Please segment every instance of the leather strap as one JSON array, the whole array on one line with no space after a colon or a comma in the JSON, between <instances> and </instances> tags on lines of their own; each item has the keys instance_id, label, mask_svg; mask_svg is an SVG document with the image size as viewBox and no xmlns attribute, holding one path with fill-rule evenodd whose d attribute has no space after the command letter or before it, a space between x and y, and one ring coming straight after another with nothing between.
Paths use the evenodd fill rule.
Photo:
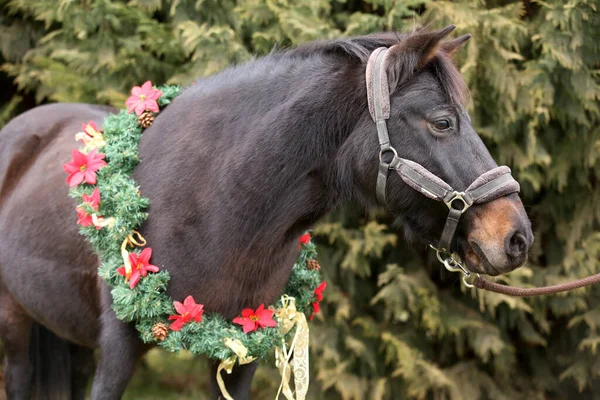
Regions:
<instances>
[{"instance_id":1,"label":"leather strap","mask_svg":"<svg viewBox=\"0 0 600 400\"><path fill-rule=\"evenodd\" d=\"M376 193L378 201L384 206L386 203L386 190L388 174L392 164L397 164L397 155L395 149L391 146L386 121L390 115L390 106L389 87L385 65L385 61L388 50L387 48L377 48L371 55L368 61L366 75L369 111L373 120L376 125L380 149L380 162L376 184ZM386 161L384 155L390 151L393 155L392 160Z\"/></svg>"},{"instance_id":2,"label":"leather strap","mask_svg":"<svg viewBox=\"0 0 600 400\"><path fill-rule=\"evenodd\" d=\"M445 225L438 244L438 248L446 250L451 248L451 243L453 239L461 216L464 211L454 208L450 208L449 214L448 214Z\"/></svg>"},{"instance_id":3,"label":"leather strap","mask_svg":"<svg viewBox=\"0 0 600 400\"><path fill-rule=\"evenodd\" d=\"M483 174L475 181L463 192L461 192L463 199L468 206L474 204L483 203L512 193L519 192L520 186L511 175L511 169L505 166L501 166L493 169ZM405 182L414 189L433 199L447 203L458 193L447 183L417 163L406 159L398 158L399 162L395 170ZM491 194L494 194L493 199L489 198Z\"/></svg>"},{"instance_id":4,"label":"leather strap","mask_svg":"<svg viewBox=\"0 0 600 400\"><path fill-rule=\"evenodd\" d=\"M385 59L388 49L381 46L372 52L367 63L366 72L367 98L369 111L372 118L376 124L379 119L388 120L390 115L389 87L385 70ZM378 93L380 99L376 99ZM376 108L376 101L378 105Z\"/></svg>"},{"instance_id":5,"label":"leather strap","mask_svg":"<svg viewBox=\"0 0 600 400\"><path fill-rule=\"evenodd\" d=\"M404 182L414 189L420 192L427 197L440 201L444 201L450 193L454 192L453 188L440 178L434 175L419 164L409 160L401 159L400 166L396 168L396 171L400 176Z\"/></svg>"},{"instance_id":6,"label":"leather strap","mask_svg":"<svg viewBox=\"0 0 600 400\"><path fill-rule=\"evenodd\" d=\"M519 192L520 188L518 184L511 175L511 169L505 166L501 166L493 169L483 174L474 181L465 191L465 192L473 203L483 203L491 200L499 194L503 195L512 193Z\"/></svg>"},{"instance_id":7,"label":"leather strap","mask_svg":"<svg viewBox=\"0 0 600 400\"><path fill-rule=\"evenodd\" d=\"M390 167L391 166L387 163L381 161L379 165L376 186L376 192L377 198L380 204L386 205L386 193L387 179Z\"/></svg>"}]
</instances>

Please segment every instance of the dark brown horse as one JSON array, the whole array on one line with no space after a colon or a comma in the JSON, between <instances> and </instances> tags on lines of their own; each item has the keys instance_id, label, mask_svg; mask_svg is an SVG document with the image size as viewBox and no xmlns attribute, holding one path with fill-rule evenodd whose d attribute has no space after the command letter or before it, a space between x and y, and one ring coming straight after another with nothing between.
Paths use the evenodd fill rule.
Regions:
<instances>
[{"instance_id":1,"label":"dark brown horse","mask_svg":"<svg viewBox=\"0 0 600 400\"><path fill-rule=\"evenodd\" d=\"M353 202L368 209L377 206L375 189L379 149L377 135L367 107L365 72L367 58L378 46L391 48L386 67L391 95L390 137L401 157L419 162L457 189L464 189L481 174L497 166L464 111L468 90L449 56L469 37L441 42L450 29L439 32L398 35L390 33L313 43L273 54L200 81L177 97L145 132L140 145L141 162L133 176L151 202L150 217L140 231L152 244L154 265L167 266L172 278L167 292L176 300L191 294L209 310L234 318L242 308L272 303L281 294L297 255L297 237L329 211L342 203ZM111 108L81 104L57 104L38 107L14 119L0 133L0 336L5 348L5 380L8 399L27 399L41 393L52 398L83 398L87 380L94 374L92 400L120 398L141 355L146 351L133 327L115 319L108 288L97 276L98 261L77 229L73 201L68 198L62 164L69 160L81 122L93 120L100 126ZM533 239L529 221L516 193L482 205L475 205L466 212L452 245L471 271L496 275L521 266ZM387 209L402 218L409 238L435 243L442 230L447 211L445 205L423 197L394 174L388 178ZM237 367L225 381L235 399L247 399L255 365ZM92 351L99 347L99 365L94 369Z\"/></svg>"}]
</instances>

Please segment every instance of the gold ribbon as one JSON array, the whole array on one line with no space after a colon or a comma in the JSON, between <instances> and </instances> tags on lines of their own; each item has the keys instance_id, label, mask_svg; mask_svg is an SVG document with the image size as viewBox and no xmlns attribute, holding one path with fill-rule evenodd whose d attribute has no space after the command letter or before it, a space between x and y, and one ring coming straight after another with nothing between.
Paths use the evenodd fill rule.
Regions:
<instances>
[{"instance_id":1,"label":"gold ribbon","mask_svg":"<svg viewBox=\"0 0 600 400\"><path fill-rule=\"evenodd\" d=\"M286 341L282 339L282 345L276 349L276 364L282 377L282 380L277 393L276 398L277 400L282 393L288 400L305 400L309 384L309 354L308 350L309 338L309 330L305 315L297 311L294 298L286 295L283 295L281 300L283 306L275 311L279 321L279 328L282 335L286 334L295 326L296 330L288 351ZM296 392L296 398L290 387L290 376L293 371L294 377L294 381ZM293 361L290 361L293 355Z\"/></svg>"},{"instance_id":2,"label":"gold ribbon","mask_svg":"<svg viewBox=\"0 0 600 400\"><path fill-rule=\"evenodd\" d=\"M138 231L132 230L132 233L127 236L124 240L121 246L121 253L124 263L125 270L126 274L126 279L130 278L132 271L132 267L131 263L129 259L129 253L127 249L128 244L132 248L136 246L140 247L146 245L146 241ZM137 239L136 241L135 235L137 235Z\"/></svg>"},{"instance_id":3,"label":"gold ribbon","mask_svg":"<svg viewBox=\"0 0 600 400\"><path fill-rule=\"evenodd\" d=\"M250 363L256 359L255 357L247 357L248 350L239 340L229 338L225 340L225 346L230 348L236 355L230 357L219 364L216 375L217 382L222 395L224 396L226 400L234 400L233 398L226 389L221 373L222 370L226 370L227 374L231 374L232 370L237 360L241 366L242 365Z\"/></svg>"},{"instance_id":4,"label":"gold ribbon","mask_svg":"<svg viewBox=\"0 0 600 400\"><path fill-rule=\"evenodd\" d=\"M100 132L92 130L90 126L89 133L85 132L78 132L75 136L75 140L77 141L81 140L84 144L84 148L83 152L86 153L95 148L100 148L106 145L103 136L104 135Z\"/></svg>"},{"instance_id":5,"label":"gold ribbon","mask_svg":"<svg viewBox=\"0 0 600 400\"><path fill-rule=\"evenodd\" d=\"M108 218L98 217L95 213L91 215L92 221L94 226L99 227L107 227L105 226L112 227L116 223L116 219L113 217Z\"/></svg>"},{"instance_id":6,"label":"gold ribbon","mask_svg":"<svg viewBox=\"0 0 600 400\"><path fill-rule=\"evenodd\" d=\"M295 326L296 330L288 350L286 342L282 340L281 346L275 348L276 366L279 370L282 378L275 400L279 399L280 394L284 395L287 400L305 400L309 384L309 354L308 350L309 340L309 330L305 315L297 311L294 298L284 294L281 300L282 306L275 311L279 329L282 335L287 335ZM233 351L235 355L221 362L218 367L216 377L220 391L226 400L234 400L227 390L221 374L222 369L230 374L237 361L241 365L252 362L256 358L247 356L248 350L239 340L231 339L225 339L225 345ZM294 377L295 393L290 389L290 380L292 372Z\"/></svg>"}]
</instances>

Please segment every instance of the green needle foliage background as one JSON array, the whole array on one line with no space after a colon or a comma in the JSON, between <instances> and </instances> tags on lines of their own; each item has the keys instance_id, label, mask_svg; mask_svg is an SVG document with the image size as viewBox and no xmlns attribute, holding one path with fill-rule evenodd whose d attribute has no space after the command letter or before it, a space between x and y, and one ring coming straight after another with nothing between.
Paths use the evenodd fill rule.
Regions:
<instances>
[{"instance_id":1,"label":"green needle foliage background","mask_svg":"<svg viewBox=\"0 0 600 400\"><path fill-rule=\"evenodd\" d=\"M149 79L157 84L186 83L273 50L317 39L428 25L437 29L454 22L458 34L471 33L474 37L456 59L474 97L470 109L473 122L499 164L509 164L523 187L521 195L534 224L536 240L528 265L503 278L508 283L525 286L559 283L600 271L600 1L592 0L511 1L325 0L0 0L0 126L18 113L41 103L60 101L113 104L122 108L129 89ZM380 214L366 215L360 210L341 208L316 228L321 260L328 283L324 304L323 323L316 319L312 329L312 398L335 399L600 399L600 286L551 297L520 299L462 289L458 277L441 270L425 247L411 252L403 244L400 224ZM173 359L153 353L136 379L140 386L157 388L152 395L132 388L127 398L149 398L162 389L179 399L187 393L202 398L206 384L197 364L185 355ZM263 366L254 381L255 398L272 398L279 383L273 367Z\"/></svg>"}]
</instances>

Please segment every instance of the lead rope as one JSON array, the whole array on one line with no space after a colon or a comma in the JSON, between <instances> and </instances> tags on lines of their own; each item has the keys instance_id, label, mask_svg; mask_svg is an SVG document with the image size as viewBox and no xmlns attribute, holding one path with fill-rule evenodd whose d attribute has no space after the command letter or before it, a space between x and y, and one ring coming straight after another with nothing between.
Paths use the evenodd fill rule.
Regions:
<instances>
[{"instance_id":1,"label":"lead rope","mask_svg":"<svg viewBox=\"0 0 600 400\"><path fill-rule=\"evenodd\" d=\"M488 280L479 276L475 277L473 282L473 286L481 289L517 297L524 297L533 296L554 294L573 290L594 284L600 282L600 273L563 284L539 287L531 288L522 288L499 284Z\"/></svg>"},{"instance_id":2,"label":"lead rope","mask_svg":"<svg viewBox=\"0 0 600 400\"><path fill-rule=\"evenodd\" d=\"M478 274L469 272L462 264L449 254L430 245L431 248L435 250L439 262L443 264L446 269L451 272L459 272L463 274L462 279L464 285L469 288L475 288L516 297L526 297L547 295L570 291L600 282L600 273L563 284L529 288L524 288L505 285L490 281L482 277Z\"/></svg>"}]
</instances>

